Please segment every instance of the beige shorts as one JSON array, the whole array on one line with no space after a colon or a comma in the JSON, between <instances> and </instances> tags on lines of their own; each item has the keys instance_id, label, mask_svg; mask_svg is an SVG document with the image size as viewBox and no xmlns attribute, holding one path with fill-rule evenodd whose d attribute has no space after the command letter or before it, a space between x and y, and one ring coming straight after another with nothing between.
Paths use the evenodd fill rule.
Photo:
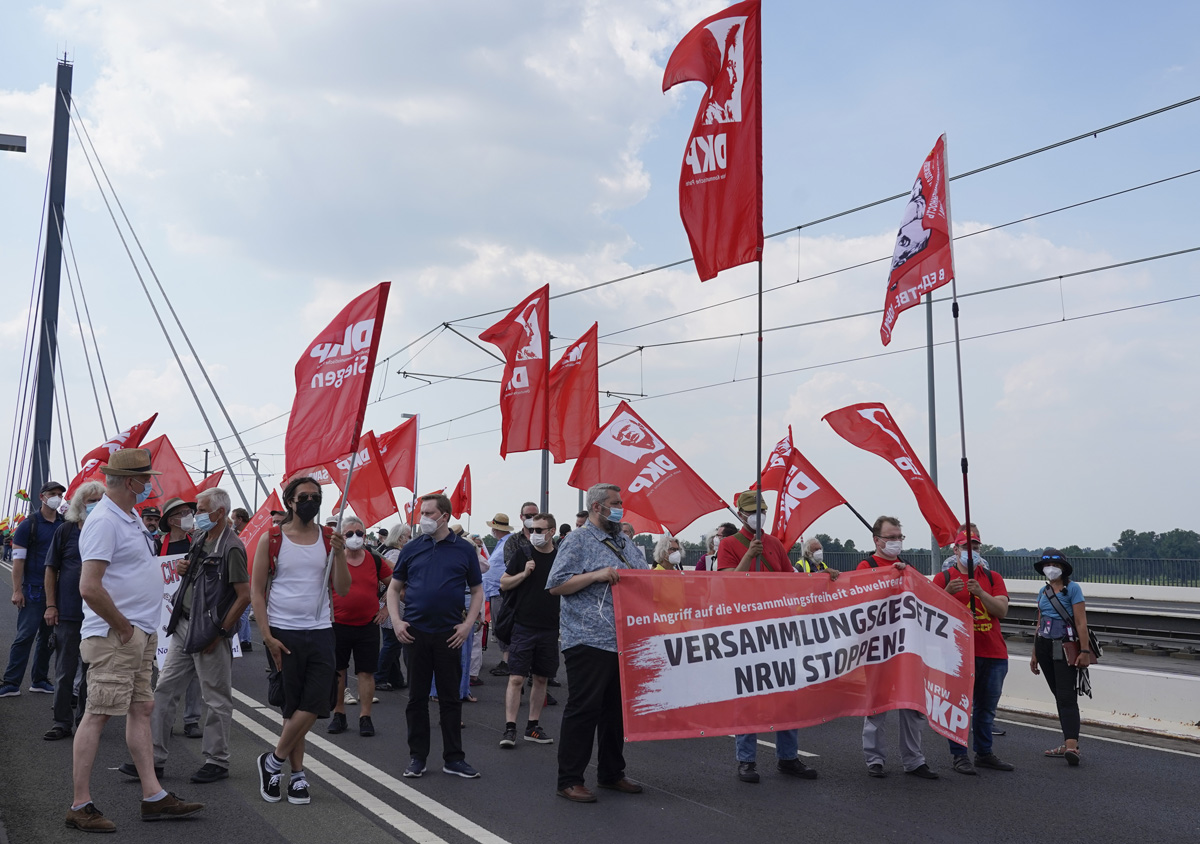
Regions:
<instances>
[{"instance_id":1,"label":"beige shorts","mask_svg":"<svg viewBox=\"0 0 1200 844\"><path fill-rule=\"evenodd\" d=\"M157 645L157 633L148 634L135 626L133 635L127 644L121 645L118 635L112 630L104 637L94 636L83 639L80 645L80 657L88 665L87 678L88 693L86 711L100 715L125 715L133 702L152 702L151 673Z\"/></svg>"}]
</instances>

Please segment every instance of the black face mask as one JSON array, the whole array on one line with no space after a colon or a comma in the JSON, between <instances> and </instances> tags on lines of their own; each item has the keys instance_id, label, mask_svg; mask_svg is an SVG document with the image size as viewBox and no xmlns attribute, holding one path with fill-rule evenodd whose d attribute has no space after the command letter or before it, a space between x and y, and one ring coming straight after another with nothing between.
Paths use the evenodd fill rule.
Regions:
<instances>
[{"instance_id":1,"label":"black face mask","mask_svg":"<svg viewBox=\"0 0 1200 844\"><path fill-rule=\"evenodd\" d=\"M310 523L320 514L320 502L315 500L308 499L298 503L295 509L296 515L300 518L303 523Z\"/></svg>"}]
</instances>

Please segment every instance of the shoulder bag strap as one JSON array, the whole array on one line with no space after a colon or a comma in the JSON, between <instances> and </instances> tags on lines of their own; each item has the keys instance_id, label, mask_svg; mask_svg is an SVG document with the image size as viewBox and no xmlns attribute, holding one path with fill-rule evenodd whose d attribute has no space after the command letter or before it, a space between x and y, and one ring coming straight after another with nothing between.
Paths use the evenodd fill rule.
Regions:
<instances>
[{"instance_id":1,"label":"shoulder bag strap","mask_svg":"<svg viewBox=\"0 0 1200 844\"><path fill-rule=\"evenodd\" d=\"M630 567L628 562L622 553L617 547L611 538L606 538L601 540L618 558L624 567L628 568Z\"/></svg>"},{"instance_id":2,"label":"shoulder bag strap","mask_svg":"<svg viewBox=\"0 0 1200 844\"><path fill-rule=\"evenodd\" d=\"M1046 592L1048 599L1057 613L1073 632L1074 629L1074 622L1073 617L1065 608L1049 585L1046 586Z\"/></svg>"}]
</instances>

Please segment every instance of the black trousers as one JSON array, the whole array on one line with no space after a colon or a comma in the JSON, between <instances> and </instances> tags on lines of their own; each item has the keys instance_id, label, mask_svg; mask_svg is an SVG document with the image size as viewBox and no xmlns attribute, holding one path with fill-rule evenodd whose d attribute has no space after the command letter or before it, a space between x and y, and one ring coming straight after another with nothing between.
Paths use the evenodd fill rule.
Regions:
<instances>
[{"instance_id":1,"label":"black trousers","mask_svg":"<svg viewBox=\"0 0 1200 844\"><path fill-rule=\"evenodd\" d=\"M1078 740L1080 729L1080 717L1077 688L1077 669L1065 660L1057 660L1053 658L1054 640L1039 637L1035 641L1035 652L1039 667L1055 699L1058 714L1064 738Z\"/></svg>"},{"instance_id":2,"label":"black trousers","mask_svg":"<svg viewBox=\"0 0 1200 844\"><path fill-rule=\"evenodd\" d=\"M430 753L430 721L428 700L432 681L435 676L439 690L443 690L439 697L439 705L444 762L462 761L465 757L461 740L461 717L462 703L457 693L461 680L461 650L450 647L447 641L453 634L453 629L432 633L420 631L410 626L409 631L414 641L406 647L410 658L409 701L406 710L410 755L425 761Z\"/></svg>"},{"instance_id":3,"label":"black trousers","mask_svg":"<svg viewBox=\"0 0 1200 844\"><path fill-rule=\"evenodd\" d=\"M598 738L597 781L604 784L615 783L624 776L625 764L623 753L624 739L618 653L579 644L563 652L567 672L568 698L562 718L558 758L559 762L558 789L584 784L585 771L591 759L594 738Z\"/></svg>"}]
</instances>

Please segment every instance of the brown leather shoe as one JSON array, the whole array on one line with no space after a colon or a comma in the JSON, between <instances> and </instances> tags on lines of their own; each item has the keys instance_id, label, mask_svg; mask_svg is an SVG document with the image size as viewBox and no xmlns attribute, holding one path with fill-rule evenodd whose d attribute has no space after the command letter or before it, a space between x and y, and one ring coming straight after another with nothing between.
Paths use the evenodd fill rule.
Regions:
<instances>
[{"instance_id":1,"label":"brown leather shoe","mask_svg":"<svg viewBox=\"0 0 1200 844\"><path fill-rule=\"evenodd\" d=\"M624 777L623 777L614 783L598 783L599 787L617 791L628 794L638 794L643 792L643 785Z\"/></svg>"},{"instance_id":2,"label":"brown leather shoe","mask_svg":"<svg viewBox=\"0 0 1200 844\"><path fill-rule=\"evenodd\" d=\"M111 820L103 816L93 803L89 802L79 809L69 809L65 822L67 827L87 832L106 833L112 833L116 831L116 826Z\"/></svg>"},{"instance_id":3,"label":"brown leather shoe","mask_svg":"<svg viewBox=\"0 0 1200 844\"><path fill-rule=\"evenodd\" d=\"M169 820L191 817L196 814L204 808L204 803L186 802L173 793L168 793L165 797L157 801L141 800L141 820L146 821Z\"/></svg>"},{"instance_id":4,"label":"brown leather shoe","mask_svg":"<svg viewBox=\"0 0 1200 844\"><path fill-rule=\"evenodd\" d=\"M558 796L565 798L573 802L582 803L592 803L597 801L596 795L582 784L560 789L557 792Z\"/></svg>"}]
</instances>

